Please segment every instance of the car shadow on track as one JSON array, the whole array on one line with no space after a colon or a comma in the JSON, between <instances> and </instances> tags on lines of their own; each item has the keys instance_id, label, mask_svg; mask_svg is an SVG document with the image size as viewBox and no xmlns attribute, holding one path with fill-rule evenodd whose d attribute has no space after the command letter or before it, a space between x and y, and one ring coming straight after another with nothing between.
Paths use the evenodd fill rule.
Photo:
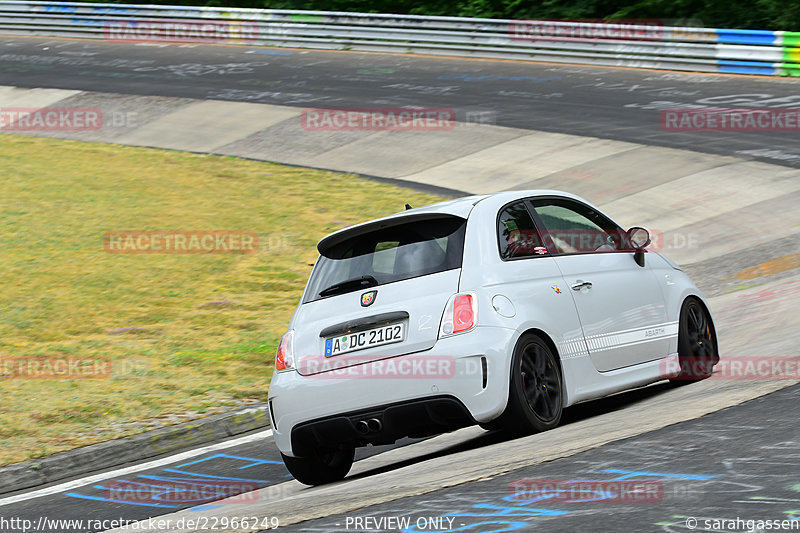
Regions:
<instances>
[{"instance_id":1,"label":"car shadow on track","mask_svg":"<svg viewBox=\"0 0 800 533\"><path fill-rule=\"evenodd\" d=\"M581 403L565 408L560 425L563 426L617 410L621 408L628 407L686 385L685 383L673 383L664 381L640 388L615 394L601 399ZM501 431L487 431L480 436L435 452L372 469L347 477L348 480L357 479L395 470L440 457L504 442L520 437L509 436Z\"/></svg>"}]
</instances>

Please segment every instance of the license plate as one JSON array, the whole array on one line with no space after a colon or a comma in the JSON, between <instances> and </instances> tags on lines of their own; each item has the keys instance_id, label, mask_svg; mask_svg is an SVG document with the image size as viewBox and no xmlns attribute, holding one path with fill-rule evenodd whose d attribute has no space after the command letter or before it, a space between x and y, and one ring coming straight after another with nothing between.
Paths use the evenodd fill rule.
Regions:
<instances>
[{"instance_id":1,"label":"license plate","mask_svg":"<svg viewBox=\"0 0 800 533\"><path fill-rule=\"evenodd\" d=\"M341 354L403 341L404 335L404 327L403 323L399 323L371 329L355 333L344 334L336 337L327 338L325 342L325 356L329 357Z\"/></svg>"}]
</instances>

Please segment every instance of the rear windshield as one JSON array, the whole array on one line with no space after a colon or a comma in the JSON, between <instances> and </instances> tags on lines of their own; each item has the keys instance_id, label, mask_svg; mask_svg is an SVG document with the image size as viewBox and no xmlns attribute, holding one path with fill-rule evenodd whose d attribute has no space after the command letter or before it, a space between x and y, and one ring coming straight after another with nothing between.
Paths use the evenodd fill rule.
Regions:
<instances>
[{"instance_id":1,"label":"rear windshield","mask_svg":"<svg viewBox=\"0 0 800 533\"><path fill-rule=\"evenodd\" d=\"M458 217L448 216L444 218L425 219L395 226L356 236L333 246L320 257L310 279L304 303L336 295L461 267L466 220Z\"/></svg>"}]
</instances>

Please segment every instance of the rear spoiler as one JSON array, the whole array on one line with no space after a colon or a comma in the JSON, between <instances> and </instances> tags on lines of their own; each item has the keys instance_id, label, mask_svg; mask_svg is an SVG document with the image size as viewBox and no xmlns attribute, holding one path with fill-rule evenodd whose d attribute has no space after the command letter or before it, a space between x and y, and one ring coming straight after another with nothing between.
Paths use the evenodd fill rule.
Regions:
<instances>
[{"instance_id":1,"label":"rear spoiler","mask_svg":"<svg viewBox=\"0 0 800 533\"><path fill-rule=\"evenodd\" d=\"M422 212L397 215L357 225L338 231L323 238L317 245L317 249L321 255L326 255L327 252L336 246L350 239L388 228L428 220L439 220L454 219L465 220L465 218L457 215L439 212Z\"/></svg>"}]
</instances>

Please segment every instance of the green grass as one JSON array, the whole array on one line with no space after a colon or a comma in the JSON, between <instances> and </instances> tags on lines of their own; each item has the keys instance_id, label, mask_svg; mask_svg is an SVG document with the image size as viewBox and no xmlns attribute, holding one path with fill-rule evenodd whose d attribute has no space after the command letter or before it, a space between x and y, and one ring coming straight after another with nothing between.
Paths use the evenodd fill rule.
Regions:
<instances>
[{"instance_id":1,"label":"green grass","mask_svg":"<svg viewBox=\"0 0 800 533\"><path fill-rule=\"evenodd\" d=\"M2 135L0 139L0 270L4 275L0 288L0 360L18 357L110 359L112 374L104 379L0 379L0 464L7 464L142 431L135 423L181 413L202 414L214 408L235 406L244 400L265 400L277 343L297 303L316 255L315 243L324 235L344 226L402 210L404 204L424 205L442 198L351 176L238 159L140 148ZM110 254L103 249L103 234L117 230L239 230L259 233L259 252L246 255L150 254Z\"/></svg>"}]
</instances>

